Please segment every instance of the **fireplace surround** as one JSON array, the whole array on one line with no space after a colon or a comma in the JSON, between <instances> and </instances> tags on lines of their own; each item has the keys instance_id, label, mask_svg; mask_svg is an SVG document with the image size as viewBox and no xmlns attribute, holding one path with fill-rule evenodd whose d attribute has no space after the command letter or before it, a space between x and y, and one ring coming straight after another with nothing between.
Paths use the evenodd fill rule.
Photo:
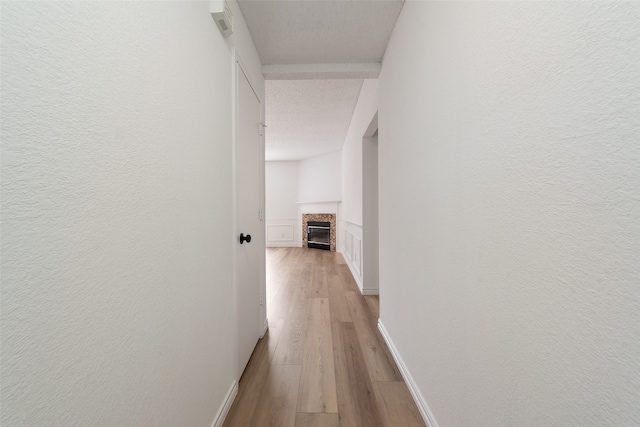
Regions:
<instances>
[{"instance_id":1,"label":"fireplace surround","mask_svg":"<svg viewBox=\"0 0 640 427\"><path fill-rule=\"evenodd\" d=\"M302 245L304 247L316 247L317 243L313 245L314 239L315 235L312 235L312 245L309 244L309 223L328 223L330 232L329 239L329 246L328 248L331 252L336 250L336 214L319 213L317 214L302 214L302 234L303 238ZM327 246L321 245L322 250Z\"/></svg>"}]
</instances>

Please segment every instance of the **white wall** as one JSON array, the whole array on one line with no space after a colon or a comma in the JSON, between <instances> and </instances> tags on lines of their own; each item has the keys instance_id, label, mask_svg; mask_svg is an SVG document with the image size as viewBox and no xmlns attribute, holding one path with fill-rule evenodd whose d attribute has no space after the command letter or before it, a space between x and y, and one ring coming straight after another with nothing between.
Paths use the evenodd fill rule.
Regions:
<instances>
[{"instance_id":1,"label":"white wall","mask_svg":"<svg viewBox=\"0 0 640 427\"><path fill-rule=\"evenodd\" d=\"M267 247L280 247L284 246L297 247L302 246L302 224L301 217L303 213L333 213L338 214L341 195L341 152L334 152L297 161L276 161L266 162L266 223Z\"/></svg>"},{"instance_id":2,"label":"white wall","mask_svg":"<svg viewBox=\"0 0 640 427\"><path fill-rule=\"evenodd\" d=\"M362 203L363 207L362 212L363 219L362 232L363 237L362 254L362 290L364 294L379 294L379 222L378 215L379 209L378 192L378 149L377 116L374 125L376 134L362 138L362 154L363 152L362 164L363 198ZM372 129L367 132L374 131Z\"/></svg>"},{"instance_id":3,"label":"white wall","mask_svg":"<svg viewBox=\"0 0 640 427\"><path fill-rule=\"evenodd\" d=\"M378 109L378 79L366 79L363 84L345 140L342 152L342 215L338 224L339 234L338 249L343 255L361 291L370 294L376 294L377 290L364 291L363 266L363 244L366 245L366 239L363 235L363 138L367 133Z\"/></svg>"},{"instance_id":4,"label":"white wall","mask_svg":"<svg viewBox=\"0 0 640 427\"><path fill-rule=\"evenodd\" d=\"M237 0L227 0L227 3L231 9L233 16L233 23L234 27L232 35L225 39L227 46L234 49L237 57L238 57L251 85L261 102L262 116L264 120L265 94L265 81L262 72L262 64L254 44L250 33L241 13ZM213 4L216 0L211 0L207 3Z\"/></svg>"},{"instance_id":5,"label":"white wall","mask_svg":"<svg viewBox=\"0 0 640 427\"><path fill-rule=\"evenodd\" d=\"M366 79L363 84L345 140L342 152L342 191L344 220L362 226L362 139L378 109L378 79Z\"/></svg>"},{"instance_id":6,"label":"white wall","mask_svg":"<svg viewBox=\"0 0 640 427\"><path fill-rule=\"evenodd\" d=\"M265 163L265 187L268 197L266 201L266 219L272 219L295 218L298 213L298 161L273 161Z\"/></svg>"},{"instance_id":7,"label":"white wall","mask_svg":"<svg viewBox=\"0 0 640 427\"><path fill-rule=\"evenodd\" d=\"M634 3L407 2L402 12L385 55L380 81L379 131L381 320L422 397L440 426L640 426L640 227L640 102L640 8Z\"/></svg>"},{"instance_id":8,"label":"white wall","mask_svg":"<svg viewBox=\"0 0 640 427\"><path fill-rule=\"evenodd\" d=\"M299 175L298 198L300 202L337 201L341 199L341 152L338 151L305 159L299 161Z\"/></svg>"},{"instance_id":9,"label":"white wall","mask_svg":"<svg viewBox=\"0 0 640 427\"><path fill-rule=\"evenodd\" d=\"M271 161L265 163L266 224L267 246L301 246L301 219L298 202L298 180L299 161Z\"/></svg>"},{"instance_id":10,"label":"white wall","mask_svg":"<svg viewBox=\"0 0 640 427\"><path fill-rule=\"evenodd\" d=\"M2 256L1 349L2 425L190 425L211 425L234 381L233 292L232 129L231 46L235 45L256 75L260 65L247 34L235 34L232 39L223 39L209 13L209 2L2 2ZM239 14L235 14L237 32L245 31Z\"/></svg>"}]
</instances>

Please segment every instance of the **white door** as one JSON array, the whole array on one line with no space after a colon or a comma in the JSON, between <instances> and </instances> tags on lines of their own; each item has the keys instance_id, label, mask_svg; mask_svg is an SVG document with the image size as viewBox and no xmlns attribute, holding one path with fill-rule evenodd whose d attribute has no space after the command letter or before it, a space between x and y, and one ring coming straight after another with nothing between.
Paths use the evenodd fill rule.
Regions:
<instances>
[{"instance_id":1,"label":"white door","mask_svg":"<svg viewBox=\"0 0 640 427\"><path fill-rule=\"evenodd\" d=\"M237 269L236 274L238 346L238 377L239 379L259 339L261 331L261 270L265 253L263 241L263 227L260 216L261 208L262 163L261 109L260 102L239 64L236 65L237 99L237 156L236 160L237 186L237 213L238 235L236 246ZM247 239L241 239L240 233Z\"/></svg>"}]
</instances>

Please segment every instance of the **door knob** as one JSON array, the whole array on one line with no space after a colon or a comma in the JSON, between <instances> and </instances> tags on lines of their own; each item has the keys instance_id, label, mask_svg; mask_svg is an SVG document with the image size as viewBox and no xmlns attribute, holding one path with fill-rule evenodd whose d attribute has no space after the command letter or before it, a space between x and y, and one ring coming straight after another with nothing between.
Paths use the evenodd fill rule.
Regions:
<instances>
[{"instance_id":1,"label":"door knob","mask_svg":"<svg viewBox=\"0 0 640 427\"><path fill-rule=\"evenodd\" d=\"M242 232L240 235L240 244L242 244L246 241L248 243L252 242L251 241L251 235L249 234L245 236Z\"/></svg>"}]
</instances>

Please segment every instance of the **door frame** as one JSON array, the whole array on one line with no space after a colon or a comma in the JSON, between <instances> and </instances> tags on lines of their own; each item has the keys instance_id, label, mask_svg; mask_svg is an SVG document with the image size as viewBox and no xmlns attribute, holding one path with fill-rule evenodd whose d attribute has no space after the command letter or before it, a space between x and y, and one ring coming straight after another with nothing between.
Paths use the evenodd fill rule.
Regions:
<instances>
[{"instance_id":1,"label":"door frame","mask_svg":"<svg viewBox=\"0 0 640 427\"><path fill-rule=\"evenodd\" d=\"M379 180L378 152L379 133L375 138L375 147L374 144L374 137L378 132L378 113L377 110L362 137L362 230L363 242L362 265L362 295L379 295ZM375 168L370 164L371 154L375 148ZM369 179L369 172L375 179L375 185ZM374 198L375 206L370 205Z\"/></svg>"},{"instance_id":2,"label":"door frame","mask_svg":"<svg viewBox=\"0 0 640 427\"><path fill-rule=\"evenodd\" d=\"M233 354L234 371L236 372L238 383L243 372L240 371L238 350L239 344L238 313L238 277L237 273L238 263L236 247L240 233L238 221L238 181L237 177L238 145L238 87L237 71L242 72L246 78L260 104L260 121L264 123L265 114L264 95L255 90L256 85L253 77L234 47L232 51L231 73L232 77L232 187L232 258L233 272L232 277L234 322L233 327L233 339L234 343ZM261 219L263 226L257 236L253 237L252 244L257 244L262 248L260 260L260 318L263 324L255 326L260 330L259 338L263 337L268 328L268 322L266 316L266 260L265 229L264 225L265 217L265 167L264 163L265 153L265 136L263 131L260 140L260 193L259 208L262 214Z\"/></svg>"}]
</instances>

